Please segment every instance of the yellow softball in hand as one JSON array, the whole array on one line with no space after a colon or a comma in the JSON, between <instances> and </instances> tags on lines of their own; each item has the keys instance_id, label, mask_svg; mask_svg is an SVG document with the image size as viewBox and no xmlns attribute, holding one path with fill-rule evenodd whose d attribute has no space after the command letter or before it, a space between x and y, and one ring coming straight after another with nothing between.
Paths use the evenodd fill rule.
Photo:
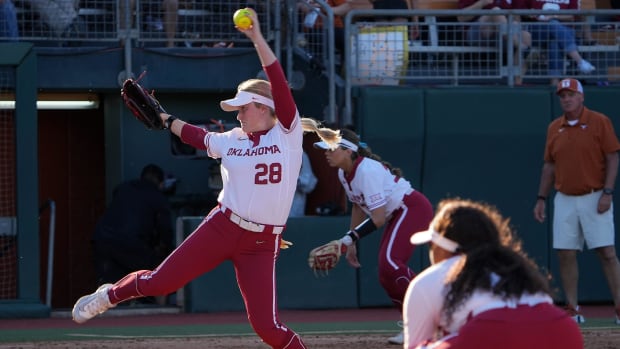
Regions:
<instances>
[{"instance_id":1,"label":"yellow softball in hand","mask_svg":"<svg viewBox=\"0 0 620 349\"><path fill-rule=\"evenodd\" d=\"M251 17L250 19L251 11L246 8L242 9L236 10L233 16L233 21L236 26L240 29L244 30L250 28L251 24L253 23Z\"/></svg>"}]
</instances>

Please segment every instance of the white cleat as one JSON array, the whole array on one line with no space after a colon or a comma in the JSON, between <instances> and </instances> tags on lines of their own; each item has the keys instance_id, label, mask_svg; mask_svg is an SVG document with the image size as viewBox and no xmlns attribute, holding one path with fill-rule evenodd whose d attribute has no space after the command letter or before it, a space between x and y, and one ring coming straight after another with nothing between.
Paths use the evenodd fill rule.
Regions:
<instances>
[{"instance_id":1,"label":"white cleat","mask_svg":"<svg viewBox=\"0 0 620 349\"><path fill-rule=\"evenodd\" d=\"M581 324L585 323L585 319L581 314L577 314L573 316L572 315L572 319L578 324Z\"/></svg>"},{"instance_id":2,"label":"white cleat","mask_svg":"<svg viewBox=\"0 0 620 349\"><path fill-rule=\"evenodd\" d=\"M72 312L73 321L80 324L83 323L99 314L100 314L113 307L116 305L111 304L107 295L108 291L113 285L111 284L103 284L93 293L82 297L75 303Z\"/></svg>"},{"instance_id":3,"label":"white cleat","mask_svg":"<svg viewBox=\"0 0 620 349\"><path fill-rule=\"evenodd\" d=\"M400 333L388 339L388 343L393 344L399 345L403 345L404 343L404 333L402 330Z\"/></svg>"}]
</instances>

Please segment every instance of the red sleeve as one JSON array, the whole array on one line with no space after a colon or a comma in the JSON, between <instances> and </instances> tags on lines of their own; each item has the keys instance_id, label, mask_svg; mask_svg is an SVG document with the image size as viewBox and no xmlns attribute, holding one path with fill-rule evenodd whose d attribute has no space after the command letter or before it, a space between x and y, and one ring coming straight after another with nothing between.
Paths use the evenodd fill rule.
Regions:
<instances>
[{"instance_id":1,"label":"red sleeve","mask_svg":"<svg viewBox=\"0 0 620 349\"><path fill-rule=\"evenodd\" d=\"M530 9L529 4L530 3L526 0L516 0L512 2L512 9Z\"/></svg>"},{"instance_id":2,"label":"red sleeve","mask_svg":"<svg viewBox=\"0 0 620 349\"><path fill-rule=\"evenodd\" d=\"M499 3L499 7L502 9L513 9L515 5L514 2L514 1L501 0L497 3Z\"/></svg>"},{"instance_id":3,"label":"red sleeve","mask_svg":"<svg viewBox=\"0 0 620 349\"><path fill-rule=\"evenodd\" d=\"M568 7L568 9L580 9L581 5L581 1L579 0L570 0Z\"/></svg>"},{"instance_id":4,"label":"red sleeve","mask_svg":"<svg viewBox=\"0 0 620 349\"><path fill-rule=\"evenodd\" d=\"M263 67L271 84L272 94L274 102L276 115L282 125L287 129L291 128L296 112L296 106L282 68L278 61L276 61L269 66Z\"/></svg>"},{"instance_id":5,"label":"red sleeve","mask_svg":"<svg viewBox=\"0 0 620 349\"><path fill-rule=\"evenodd\" d=\"M190 145L197 149L206 150L207 148L204 142L205 137L208 131L200 127L189 124L185 124L182 128L181 133L181 140L185 143Z\"/></svg>"},{"instance_id":6,"label":"red sleeve","mask_svg":"<svg viewBox=\"0 0 620 349\"><path fill-rule=\"evenodd\" d=\"M458 5L460 10L461 9L465 8L469 6L470 6L476 2L478 0L459 0Z\"/></svg>"}]
</instances>

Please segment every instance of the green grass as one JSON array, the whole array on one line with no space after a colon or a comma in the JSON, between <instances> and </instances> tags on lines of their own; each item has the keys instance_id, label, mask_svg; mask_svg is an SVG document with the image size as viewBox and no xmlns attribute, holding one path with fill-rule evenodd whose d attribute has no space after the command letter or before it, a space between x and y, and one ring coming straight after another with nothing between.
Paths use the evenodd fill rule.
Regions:
<instances>
[{"instance_id":1,"label":"green grass","mask_svg":"<svg viewBox=\"0 0 620 349\"><path fill-rule=\"evenodd\" d=\"M73 328L31 329L9 330L0 330L0 343L37 342L83 340L97 340L116 339L198 337L237 336L255 336L254 332L248 324L217 324L142 326L138 324L134 326L104 327ZM368 321L364 322L341 322L287 323L287 325L301 334L351 334L378 333L393 334L396 329L393 321ZM590 318L580 328L585 329L616 329L620 331L620 326L615 325L612 318Z\"/></svg>"},{"instance_id":2,"label":"green grass","mask_svg":"<svg viewBox=\"0 0 620 349\"><path fill-rule=\"evenodd\" d=\"M615 324L615 319L611 317L609 318L586 318L586 322L579 325L583 329L616 329L620 330L620 326Z\"/></svg>"},{"instance_id":3,"label":"green grass","mask_svg":"<svg viewBox=\"0 0 620 349\"><path fill-rule=\"evenodd\" d=\"M49 341L119 339L123 338L188 337L194 337L234 335L236 336L255 335L250 326L246 324L213 324L211 325L139 326L121 327L40 329L0 330L0 343L34 342ZM373 333L391 333L395 331L394 321L371 321L369 322L356 322L346 323L342 322L332 323L287 323L288 326L301 333L335 333L346 334Z\"/></svg>"}]
</instances>

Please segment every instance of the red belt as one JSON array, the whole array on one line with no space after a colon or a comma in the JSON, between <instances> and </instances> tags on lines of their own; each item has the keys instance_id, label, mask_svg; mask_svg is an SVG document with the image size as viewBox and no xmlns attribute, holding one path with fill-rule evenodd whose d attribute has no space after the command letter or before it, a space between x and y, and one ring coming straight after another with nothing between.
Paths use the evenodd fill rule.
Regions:
<instances>
[{"instance_id":1,"label":"red belt","mask_svg":"<svg viewBox=\"0 0 620 349\"><path fill-rule=\"evenodd\" d=\"M246 220L242 218L231 210L223 206L219 206L221 211L229 220L245 230L260 233L281 234L284 229L284 226L277 226L257 223Z\"/></svg>"}]
</instances>

